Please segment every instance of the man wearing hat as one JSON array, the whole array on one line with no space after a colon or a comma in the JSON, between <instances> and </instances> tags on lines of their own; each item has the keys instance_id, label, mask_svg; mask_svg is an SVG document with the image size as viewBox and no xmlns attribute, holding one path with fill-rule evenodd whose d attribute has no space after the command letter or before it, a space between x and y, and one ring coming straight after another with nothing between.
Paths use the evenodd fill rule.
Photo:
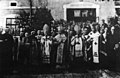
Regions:
<instances>
[{"instance_id":1,"label":"man wearing hat","mask_svg":"<svg viewBox=\"0 0 120 78\"><path fill-rule=\"evenodd\" d=\"M42 48L42 53L43 63L45 63L49 64L50 62L50 57L51 51L52 41L50 36L48 35L50 30L49 26L46 24L45 24L43 28L44 36L41 37L41 42L42 46L41 44Z\"/></svg>"},{"instance_id":2,"label":"man wearing hat","mask_svg":"<svg viewBox=\"0 0 120 78\"><path fill-rule=\"evenodd\" d=\"M95 64L99 64L99 40L100 32L99 34L98 30L96 26L98 26L97 23L93 23L92 27L91 25L91 30L92 30L89 34L90 37L89 38L87 41L91 43L91 48L89 54L89 60L92 62L89 64L94 65L94 63L97 68L97 65Z\"/></svg>"},{"instance_id":3,"label":"man wearing hat","mask_svg":"<svg viewBox=\"0 0 120 78\"><path fill-rule=\"evenodd\" d=\"M57 47L57 52L56 63L59 64L55 67L64 66L65 62L65 58L66 46L66 42L67 38L65 34L63 33L64 29L61 24L58 28L58 33L55 37L55 43Z\"/></svg>"},{"instance_id":4,"label":"man wearing hat","mask_svg":"<svg viewBox=\"0 0 120 78\"><path fill-rule=\"evenodd\" d=\"M89 35L89 28L88 27L84 27L83 29L82 36L81 35L82 39L83 46L82 50L84 53L83 52L84 58L84 59L87 63L88 59L88 54L89 42L88 44L87 40L89 37L88 33Z\"/></svg>"},{"instance_id":5,"label":"man wearing hat","mask_svg":"<svg viewBox=\"0 0 120 78\"><path fill-rule=\"evenodd\" d=\"M72 52L73 58L73 66L76 67L77 65L78 68L85 65L83 65L84 63L84 59L83 48L83 44L81 32L81 27L80 26L76 24L74 28L75 32L76 30L76 35L71 38L72 51L73 53Z\"/></svg>"}]
</instances>

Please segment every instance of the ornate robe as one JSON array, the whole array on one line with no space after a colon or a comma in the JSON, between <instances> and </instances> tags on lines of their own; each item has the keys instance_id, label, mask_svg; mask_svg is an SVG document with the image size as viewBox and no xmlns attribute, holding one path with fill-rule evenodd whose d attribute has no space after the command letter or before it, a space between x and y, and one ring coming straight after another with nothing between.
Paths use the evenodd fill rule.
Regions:
<instances>
[{"instance_id":1,"label":"ornate robe","mask_svg":"<svg viewBox=\"0 0 120 78\"><path fill-rule=\"evenodd\" d=\"M45 37L47 36L43 36L41 39L42 47L42 53L43 63L50 63L50 55L51 49L52 41L49 36Z\"/></svg>"},{"instance_id":2,"label":"ornate robe","mask_svg":"<svg viewBox=\"0 0 120 78\"><path fill-rule=\"evenodd\" d=\"M64 54L65 44L67 37L63 34L59 34L55 36L55 38L58 44L57 51L57 55L56 62L61 64L62 62L63 64L64 56L63 58Z\"/></svg>"},{"instance_id":3,"label":"ornate robe","mask_svg":"<svg viewBox=\"0 0 120 78\"><path fill-rule=\"evenodd\" d=\"M83 38L79 37L74 36L71 40L71 45L73 45L73 50L74 54L73 52L74 56L75 57L82 57L83 55L82 49L83 45L82 43L82 39Z\"/></svg>"},{"instance_id":4,"label":"ornate robe","mask_svg":"<svg viewBox=\"0 0 120 78\"><path fill-rule=\"evenodd\" d=\"M83 42L81 36L76 36L78 35L74 36L71 40L72 50L73 54L72 52L73 58L73 65L77 65L82 66L84 62L83 57L83 49L82 51L83 46Z\"/></svg>"},{"instance_id":5,"label":"ornate robe","mask_svg":"<svg viewBox=\"0 0 120 78\"><path fill-rule=\"evenodd\" d=\"M94 32L90 32L89 34L91 40L92 38L92 49L93 61L95 63L99 63L99 39L100 33L98 32L92 33Z\"/></svg>"}]
</instances>

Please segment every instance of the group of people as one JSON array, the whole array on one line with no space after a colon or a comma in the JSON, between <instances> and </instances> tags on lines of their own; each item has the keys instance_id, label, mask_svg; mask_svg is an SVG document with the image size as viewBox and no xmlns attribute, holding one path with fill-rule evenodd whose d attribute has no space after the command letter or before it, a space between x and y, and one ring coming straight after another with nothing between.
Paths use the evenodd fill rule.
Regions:
<instances>
[{"instance_id":1,"label":"group of people","mask_svg":"<svg viewBox=\"0 0 120 78\"><path fill-rule=\"evenodd\" d=\"M12 65L16 62L20 64L30 64L34 65L45 64L50 64L55 67L57 68L62 67L69 68L73 66L79 66L77 67L85 66L88 68L92 67L92 68L96 67L97 68L111 68L115 69L117 64L119 64L120 59L119 54L120 56L119 50L120 52L120 26L119 21L117 25L106 24L104 20L103 19L102 24L96 23L90 23L89 21L84 23L77 23L73 22L68 24L67 27L63 26L64 24L61 23L59 24L55 27L50 26L46 24L43 26L43 30L35 30L29 31L25 30L21 31L20 32L19 36L12 36L9 28L7 28L5 29L5 33L2 33L3 30L1 28L0 33L0 65L1 67L5 67L5 65Z\"/></svg>"}]
</instances>

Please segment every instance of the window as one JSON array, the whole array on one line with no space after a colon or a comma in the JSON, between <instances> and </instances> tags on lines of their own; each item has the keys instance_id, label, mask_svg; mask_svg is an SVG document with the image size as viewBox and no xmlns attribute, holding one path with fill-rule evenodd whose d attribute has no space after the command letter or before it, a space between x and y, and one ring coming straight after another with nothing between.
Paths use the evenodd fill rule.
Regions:
<instances>
[{"instance_id":1,"label":"window","mask_svg":"<svg viewBox=\"0 0 120 78\"><path fill-rule=\"evenodd\" d=\"M19 22L18 24L16 20L19 20L16 18L6 18L6 27L13 27L14 28L19 25Z\"/></svg>"},{"instance_id":2,"label":"window","mask_svg":"<svg viewBox=\"0 0 120 78\"><path fill-rule=\"evenodd\" d=\"M120 15L120 8L115 8L117 16L118 15Z\"/></svg>"},{"instance_id":3,"label":"window","mask_svg":"<svg viewBox=\"0 0 120 78\"><path fill-rule=\"evenodd\" d=\"M12 7L17 7L18 5L17 1L10 1L9 6Z\"/></svg>"},{"instance_id":4,"label":"window","mask_svg":"<svg viewBox=\"0 0 120 78\"><path fill-rule=\"evenodd\" d=\"M11 6L17 6L17 4L15 3L11 3L10 7Z\"/></svg>"},{"instance_id":5,"label":"window","mask_svg":"<svg viewBox=\"0 0 120 78\"><path fill-rule=\"evenodd\" d=\"M115 6L120 6L120 0L114 0L115 2Z\"/></svg>"}]
</instances>

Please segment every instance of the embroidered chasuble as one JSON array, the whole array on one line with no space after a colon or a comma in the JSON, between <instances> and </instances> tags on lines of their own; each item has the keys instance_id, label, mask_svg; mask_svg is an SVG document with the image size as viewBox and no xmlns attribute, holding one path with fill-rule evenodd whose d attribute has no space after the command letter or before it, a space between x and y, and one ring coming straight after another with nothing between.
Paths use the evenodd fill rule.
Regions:
<instances>
[{"instance_id":1,"label":"embroidered chasuble","mask_svg":"<svg viewBox=\"0 0 120 78\"><path fill-rule=\"evenodd\" d=\"M63 63L63 55L64 49L66 38L67 37L63 34L58 34L55 38L59 44L57 48L57 55L56 62L59 63Z\"/></svg>"},{"instance_id":2,"label":"embroidered chasuble","mask_svg":"<svg viewBox=\"0 0 120 78\"><path fill-rule=\"evenodd\" d=\"M50 63L50 57L51 47L52 41L48 38L50 37L45 37L45 36L41 38L41 42L43 45L42 49L43 61L45 63Z\"/></svg>"},{"instance_id":3,"label":"embroidered chasuble","mask_svg":"<svg viewBox=\"0 0 120 78\"><path fill-rule=\"evenodd\" d=\"M83 44L82 46L82 41L81 37L73 37L71 43L71 45L75 45L74 46L73 50L74 54L75 57L79 57L83 56L82 50Z\"/></svg>"}]
</instances>

